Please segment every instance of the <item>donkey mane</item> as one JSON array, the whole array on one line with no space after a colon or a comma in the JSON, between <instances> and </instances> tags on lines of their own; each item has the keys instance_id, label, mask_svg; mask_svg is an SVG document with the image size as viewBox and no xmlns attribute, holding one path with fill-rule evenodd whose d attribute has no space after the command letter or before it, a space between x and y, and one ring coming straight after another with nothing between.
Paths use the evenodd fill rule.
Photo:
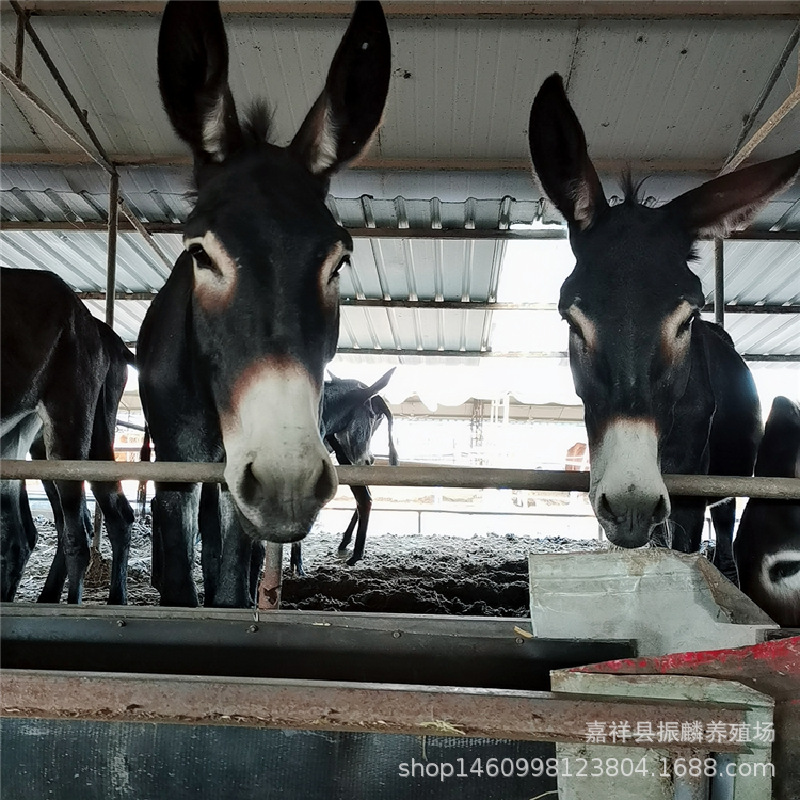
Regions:
<instances>
[{"instance_id":1,"label":"donkey mane","mask_svg":"<svg viewBox=\"0 0 800 800\"><path fill-rule=\"evenodd\" d=\"M622 194L622 204L645 205L642 188L647 178L642 178L635 182L629 169L625 169L621 175L619 181Z\"/></svg>"},{"instance_id":2,"label":"donkey mane","mask_svg":"<svg viewBox=\"0 0 800 800\"><path fill-rule=\"evenodd\" d=\"M245 148L254 149L273 144L270 139L273 133L274 110L266 100L262 99L253 102L247 110L242 121L242 131Z\"/></svg>"}]
</instances>

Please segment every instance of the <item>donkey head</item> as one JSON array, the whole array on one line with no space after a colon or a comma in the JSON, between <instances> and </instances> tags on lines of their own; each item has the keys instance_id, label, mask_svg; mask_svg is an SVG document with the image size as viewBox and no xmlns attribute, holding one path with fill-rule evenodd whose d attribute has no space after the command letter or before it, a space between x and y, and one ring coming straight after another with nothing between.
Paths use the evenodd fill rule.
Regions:
<instances>
[{"instance_id":1,"label":"donkey head","mask_svg":"<svg viewBox=\"0 0 800 800\"><path fill-rule=\"evenodd\" d=\"M319 412L324 369L336 350L339 321L339 270L350 261L351 236L337 224L324 203L330 176L363 153L381 119L389 82L390 41L379 2L359 2L331 65L324 88L288 147L269 144L267 115L258 107L241 123L228 84L228 49L219 4L208 2L169 2L164 11L158 45L158 73L163 104L176 132L193 149L196 204L184 227L184 259L193 266L192 321L197 360L205 369L220 423L226 456L225 479L237 503L243 526L252 537L281 542L303 537L321 506L333 496L337 487L336 475L319 435Z\"/></svg>"},{"instance_id":2,"label":"donkey head","mask_svg":"<svg viewBox=\"0 0 800 800\"><path fill-rule=\"evenodd\" d=\"M646 543L653 528L669 516L670 502L660 471L661 441L672 425L674 406L686 389L693 356L703 344L693 325L705 303L700 280L688 267L695 239L706 234L721 235L749 221L768 198L790 184L800 169L800 152L714 179L655 209L639 204L631 191L622 204L610 206L589 156L584 132L566 97L560 76L554 75L544 81L530 112L529 140L533 163L544 191L566 218L576 266L561 288L559 311L570 327L569 354L576 390L584 403L590 450L591 503L611 542L632 548Z\"/></svg>"},{"instance_id":3,"label":"donkey head","mask_svg":"<svg viewBox=\"0 0 800 800\"><path fill-rule=\"evenodd\" d=\"M371 439L385 416L389 427L389 460L391 465L396 466L398 461L391 430L393 419L390 409L379 393L388 383L396 368L392 368L370 387L356 380L335 379L325 384L323 414L326 437L333 437L349 463L357 465L373 465L374 459L371 450Z\"/></svg>"}]
</instances>

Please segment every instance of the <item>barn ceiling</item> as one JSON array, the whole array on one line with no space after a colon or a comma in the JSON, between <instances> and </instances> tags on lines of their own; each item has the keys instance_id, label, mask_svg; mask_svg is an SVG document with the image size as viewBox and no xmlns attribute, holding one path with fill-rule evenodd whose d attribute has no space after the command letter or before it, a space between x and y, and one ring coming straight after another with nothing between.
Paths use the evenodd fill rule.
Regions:
<instances>
[{"instance_id":1,"label":"barn ceiling","mask_svg":"<svg viewBox=\"0 0 800 800\"><path fill-rule=\"evenodd\" d=\"M329 208L355 236L353 267L342 280L341 352L360 357L375 352L411 361L446 355L468 358L510 351L560 358L566 348L566 332L552 310L557 298L556 272L547 245L564 237L561 220L531 179L527 150L527 116L540 81L556 70L564 76L610 196L617 192L618 175L627 165L636 177L652 176L642 187L649 202L662 202L716 174L793 90L798 75L799 3L687 2L589 4L553 1L536 3L385 3L392 41L394 69L383 127L363 165L333 179ZM150 233L150 242L122 216L117 257L115 328L133 343L151 295L161 287L181 246L177 227L189 210L189 160L160 106L155 69L160 2L52 2L19 4L33 13L24 43L21 75L14 79L19 31L17 15L8 3L0 3L0 53L5 73L0 94L0 264L54 270L79 292L99 317L104 313L109 175L84 152L103 153L119 173L120 191L130 215ZM287 143L316 96L351 9L349 3L254 2L223 3L231 52L231 85L239 103L265 95L273 105L276 142ZM800 183L766 207L744 238L725 242L726 325L743 353L755 360L800 358ZM800 149L800 109L798 105L774 128L754 153L754 161ZM36 36L63 79L97 140L93 144L37 49ZM711 302L714 288L713 243L701 243L696 266ZM84 142L81 148L30 101L33 94ZM516 283L519 262L527 259L535 279Z\"/></svg>"}]
</instances>

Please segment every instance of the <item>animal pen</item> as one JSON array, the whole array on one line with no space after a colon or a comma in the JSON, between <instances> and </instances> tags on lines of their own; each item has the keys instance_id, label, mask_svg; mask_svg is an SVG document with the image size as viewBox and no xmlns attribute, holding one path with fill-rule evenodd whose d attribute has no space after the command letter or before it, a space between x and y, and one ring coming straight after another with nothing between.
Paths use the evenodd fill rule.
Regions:
<instances>
[{"instance_id":1,"label":"animal pen","mask_svg":"<svg viewBox=\"0 0 800 800\"><path fill-rule=\"evenodd\" d=\"M800 632L779 628L699 557L642 551L530 556L527 573L530 614L515 618L280 610L282 559L279 546L271 548L258 610L2 605L2 796L176 798L205 796L327 798L608 798L696 800L796 800L800 791ZM607 142L601 173L613 177L624 161L656 175L647 193L673 196L687 181L745 157L752 135L769 133L770 156L796 148L797 87L783 106L776 96L794 69L800 25L794 3L758 3L611 4L607 7L547 1L532 7L514 4L384 3L390 30L401 54L393 69L393 91L408 93L387 113L380 153L332 185L334 216L354 237L356 266L342 287L340 355L356 360L389 353L401 363L432 361L452 367L503 357L491 347L492 316L555 315L555 303L498 301L497 288L505 250L512 243L563 240L567 232L530 180L528 155L495 143L492 123L460 144L453 130L436 127L428 143L415 127L393 142L387 131L463 101L412 97L411 87L445 69L455 85L462 59L488 36L498 76L502 50L523 59L533 37L537 78L559 67L591 103L591 52L613 73L636 50L633 76L658 55L675 70L693 56L697 38L712 61L725 49L769 52L761 66L743 54L750 117L730 142L715 122L714 133L731 152L681 150L674 142L692 109L675 119L676 134L647 131L631 152ZM139 113L147 106L134 67L116 61L126 34L151 57L162 3L102 3L89 12L70 2L2 4L3 24L3 82L3 264L28 257L42 269L78 256L92 266L67 275L80 297L133 344L142 315L182 249L177 234L187 206L179 190L189 161L150 146L130 123L110 133L90 97L93 84L108 117L112 110L103 76L89 74L81 36L90 31L115 80L126 86ZM797 294L800 186L751 228L700 246L704 285L715 300L704 311L727 325L750 362L792 363L800 359ZM399 467L337 467L340 484L588 492L588 472L407 465ZM351 11L350 5L254 2L222 4L239 42L266 24L284 59L306 37L306 57L330 50ZM2 478L224 482L222 463L1 462ZM800 479L666 475L665 486L675 496L800 499ZM525 125L512 106L530 106L524 78L490 115L513 116L519 139ZM259 51L244 55L240 83L263 67ZM751 262L770 257L775 274L769 281ZM474 158L483 134L492 147L487 158ZM678 157L647 151L648 136ZM465 128L475 129L480 102L473 102ZM564 362L562 346L537 355ZM648 85L629 90L641 103ZM288 84L294 63L279 67ZM448 276L449 261L467 265ZM753 274L769 284L759 293ZM437 137L454 144L436 149Z\"/></svg>"}]
</instances>

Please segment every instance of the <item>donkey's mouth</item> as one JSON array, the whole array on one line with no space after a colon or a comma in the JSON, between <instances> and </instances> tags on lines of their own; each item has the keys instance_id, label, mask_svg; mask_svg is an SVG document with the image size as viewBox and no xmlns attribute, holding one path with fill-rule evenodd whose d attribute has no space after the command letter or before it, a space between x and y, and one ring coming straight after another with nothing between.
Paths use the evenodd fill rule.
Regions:
<instances>
[{"instance_id":1,"label":"donkey's mouth","mask_svg":"<svg viewBox=\"0 0 800 800\"><path fill-rule=\"evenodd\" d=\"M316 518L316 514L307 519L301 520L283 520L272 517L265 519L259 524L254 523L252 519L237 506L237 515L243 530L252 540L263 541L279 544L289 544L303 540L309 533Z\"/></svg>"}]
</instances>

